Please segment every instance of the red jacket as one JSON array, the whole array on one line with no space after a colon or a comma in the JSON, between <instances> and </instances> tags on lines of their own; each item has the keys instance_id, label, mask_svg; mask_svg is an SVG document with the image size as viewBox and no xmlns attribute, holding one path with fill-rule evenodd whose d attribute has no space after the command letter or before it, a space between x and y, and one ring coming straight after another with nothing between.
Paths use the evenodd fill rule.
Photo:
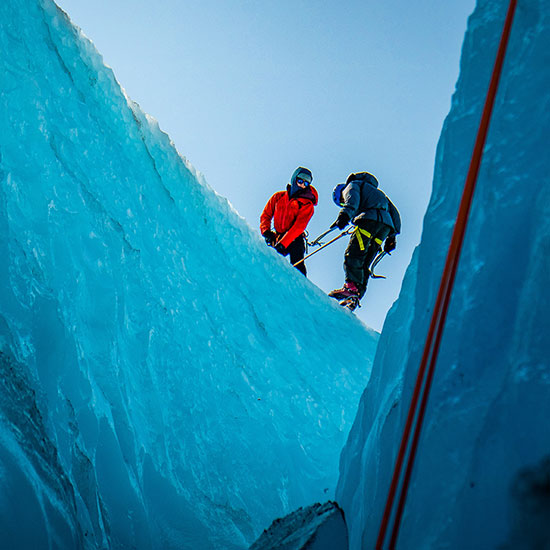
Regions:
<instances>
[{"instance_id":1,"label":"red jacket","mask_svg":"<svg viewBox=\"0 0 550 550\"><path fill-rule=\"evenodd\" d=\"M271 229L271 223L273 219L274 230L280 235L278 241L286 248L306 230L307 225L314 212L314 207L318 201L318 194L315 188L310 185L305 190L301 191L290 198L290 185L287 185L286 191L280 191L275 193L269 200L264 208L260 218L260 230L262 234Z\"/></svg>"}]
</instances>

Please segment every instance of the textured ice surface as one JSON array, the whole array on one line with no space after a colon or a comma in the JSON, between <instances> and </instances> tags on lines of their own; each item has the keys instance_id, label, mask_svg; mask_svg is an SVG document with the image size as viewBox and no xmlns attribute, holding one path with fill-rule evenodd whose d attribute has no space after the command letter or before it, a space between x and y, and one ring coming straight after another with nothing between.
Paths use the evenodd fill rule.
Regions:
<instances>
[{"instance_id":1,"label":"textured ice surface","mask_svg":"<svg viewBox=\"0 0 550 550\"><path fill-rule=\"evenodd\" d=\"M450 549L542 548L536 537L536 530L549 541L550 482L542 474L529 490L517 491L517 478L524 469L537 469L550 454L550 196L550 158L548 151L550 132L550 3L546 0L519 1L512 35L486 147L431 394L398 544L399 550ZM433 193L425 220L422 241L414 255L397 303L389 314L381 336L373 372L342 457L337 499L345 510L352 550L374 548L403 424L417 372L453 224L467 170L508 1L480 0L470 19L462 53L460 76L438 148Z\"/></svg>"},{"instance_id":2,"label":"textured ice surface","mask_svg":"<svg viewBox=\"0 0 550 550\"><path fill-rule=\"evenodd\" d=\"M378 335L344 312L272 250L178 154L166 134L127 97L94 48L50 0L12 0L0 2L0 470L0 527L3 548L173 548L212 549L245 548L274 519L295 509L333 496L338 474L338 458L370 370Z\"/></svg>"},{"instance_id":3,"label":"textured ice surface","mask_svg":"<svg viewBox=\"0 0 550 550\"><path fill-rule=\"evenodd\" d=\"M316 504L293 512L286 517L275 520L271 525L250 548L250 550L348 550L348 538L346 526L342 510L333 501L322 504Z\"/></svg>"}]
</instances>

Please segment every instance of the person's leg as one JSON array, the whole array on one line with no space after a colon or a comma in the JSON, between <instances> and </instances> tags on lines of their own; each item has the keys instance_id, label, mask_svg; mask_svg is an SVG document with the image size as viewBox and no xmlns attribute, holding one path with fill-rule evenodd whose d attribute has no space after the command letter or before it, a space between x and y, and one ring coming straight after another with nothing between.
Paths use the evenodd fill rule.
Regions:
<instances>
[{"instance_id":1,"label":"person's leg","mask_svg":"<svg viewBox=\"0 0 550 550\"><path fill-rule=\"evenodd\" d=\"M345 282L342 288L331 291L328 295L336 299L341 300L352 297L358 298L359 294L359 290L364 276L363 269L365 249L358 237L357 233L353 233L346 249L344 256L344 262Z\"/></svg>"},{"instance_id":2,"label":"person's leg","mask_svg":"<svg viewBox=\"0 0 550 550\"><path fill-rule=\"evenodd\" d=\"M371 274L370 267L377 254L382 250L382 244L389 234L391 230L391 228L385 224L374 222L373 224L369 224L370 228L371 237L369 240L368 245L364 259L363 272L364 273L363 284L360 289L360 297L362 298L366 292L367 285Z\"/></svg>"},{"instance_id":3,"label":"person's leg","mask_svg":"<svg viewBox=\"0 0 550 550\"><path fill-rule=\"evenodd\" d=\"M344 256L344 269L346 282L342 288L330 292L329 296L339 299L342 299L354 296L359 299L364 296L370 275L370 266L380 249L382 243L391 230L387 225L375 220L361 220L351 237ZM354 306L358 306L358 299Z\"/></svg>"},{"instance_id":4,"label":"person's leg","mask_svg":"<svg viewBox=\"0 0 550 550\"><path fill-rule=\"evenodd\" d=\"M381 224L375 220L361 220L357 225L345 253L344 268L346 281L353 281L358 288L360 297L364 295L370 272L365 270L365 266L369 266L374 257L373 255L367 265L368 258L372 253L371 244L371 240L374 245L374 236L379 229Z\"/></svg>"},{"instance_id":5,"label":"person's leg","mask_svg":"<svg viewBox=\"0 0 550 550\"><path fill-rule=\"evenodd\" d=\"M305 254L305 240L302 234L297 238L290 244L288 248L290 259L292 265L304 258ZM305 276L307 276L307 270L304 262L302 262L295 267Z\"/></svg>"}]
</instances>

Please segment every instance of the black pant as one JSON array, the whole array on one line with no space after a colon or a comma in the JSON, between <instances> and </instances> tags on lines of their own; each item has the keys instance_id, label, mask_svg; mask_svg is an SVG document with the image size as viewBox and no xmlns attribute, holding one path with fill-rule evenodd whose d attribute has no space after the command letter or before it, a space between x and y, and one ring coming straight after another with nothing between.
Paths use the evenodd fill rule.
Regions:
<instances>
[{"instance_id":1,"label":"black pant","mask_svg":"<svg viewBox=\"0 0 550 550\"><path fill-rule=\"evenodd\" d=\"M304 258L305 254L305 239L303 233L293 241L287 248L289 253L290 259L291 264L294 264ZM305 262L302 262L296 266L296 269L303 273L304 276L307 276L307 272Z\"/></svg>"},{"instance_id":2,"label":"black pant","mask_svg":"<svg viewBox=\"0 0 550 550\"><path fill-rule=\"evenodd\" d=\"M381 250L381 244L388 236L391 232L392 228L385 224L374 220L361 220L357 225L357 229L366 231L371 235L370 237L357 231L352 234L344 256L344 268L346 281L351 281L355 283L362 298L365 293L370 275L370 266L376 256Z\"/></svg>"}]
</instances>

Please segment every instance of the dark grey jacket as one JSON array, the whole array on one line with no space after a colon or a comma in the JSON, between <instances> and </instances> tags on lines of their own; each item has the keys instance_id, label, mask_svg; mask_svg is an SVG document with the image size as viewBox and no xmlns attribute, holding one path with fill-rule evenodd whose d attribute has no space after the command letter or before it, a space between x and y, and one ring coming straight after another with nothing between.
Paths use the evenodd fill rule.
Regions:
<instances>
[{"instance_id":1,"label":"dark grey jacket","mask_svg":"<svg viewBox=\"0 0 550 550\"><path fill-rule=\"evenodd\" d=\"M398 210L388 197L382 191L378 189L378 182L375 177L365 171L361 173L353 174L348 178L346 187L342 191L343 206L342 211L346 213L355 225L363 219L377 220L391 227L393 231L390 235L400 234L401 228L401 219Z\"/></svg>"}]
</instances>

